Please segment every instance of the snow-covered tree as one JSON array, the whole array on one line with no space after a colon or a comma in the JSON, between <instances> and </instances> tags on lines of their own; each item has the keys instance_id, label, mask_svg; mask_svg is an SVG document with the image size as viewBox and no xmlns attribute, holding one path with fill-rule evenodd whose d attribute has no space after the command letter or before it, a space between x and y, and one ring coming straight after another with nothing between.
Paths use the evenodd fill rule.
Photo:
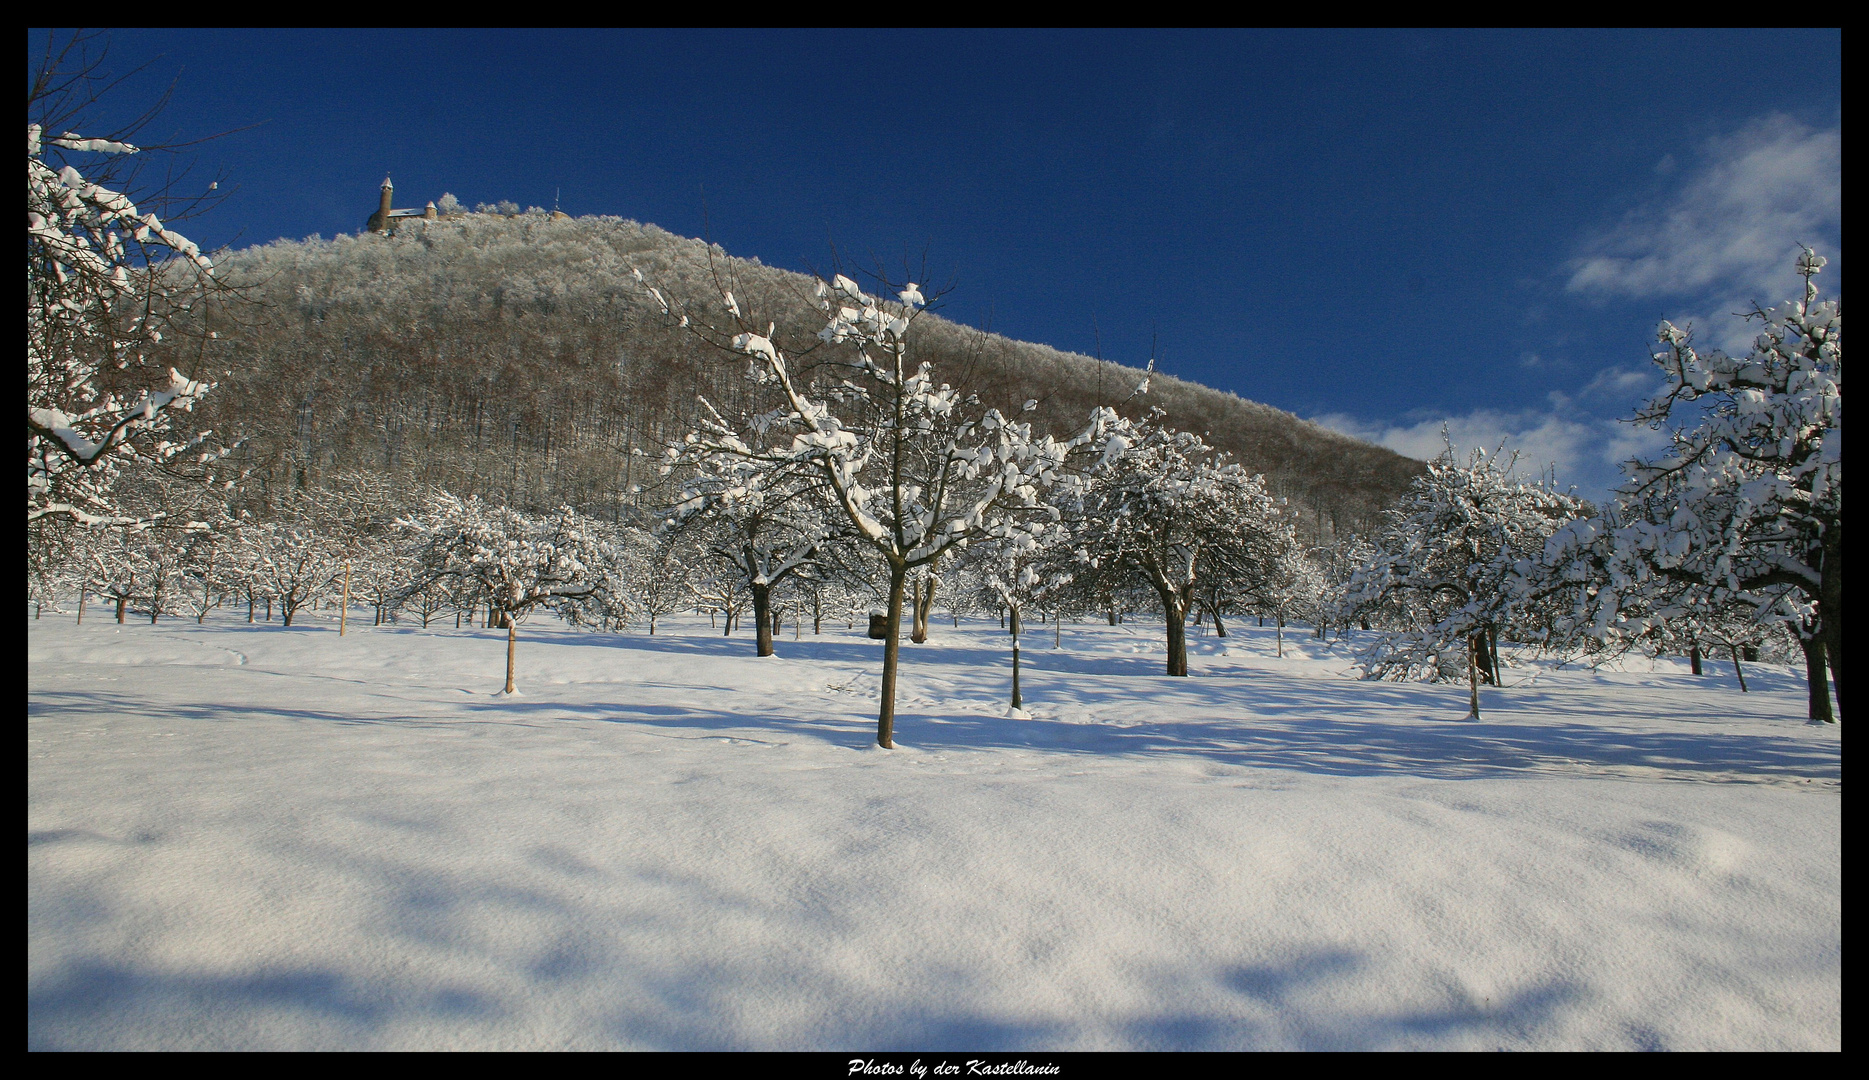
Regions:
<instances>
[{"instance_id":1,"label":"snow-covered tree","mask_svg":"<svg viewBox=\"0 0 1869 1080\"><path fill-rule=\"evenodd\" d=\"M447 578L471 584L486 600L509 632L505 694L516 693L514 674L516 623L537 607L567 609L592 599L611 584L604 567L615 558L599 527L566 506L539 518L513 509L442 493L435 495L422 515L398 522L413 540L419 569L412 588Z\"/></svg>"},{"instance_id":2,"label":"snow-covered tree","mask_svg":"<svg viewBox=\"0 0 1869 1080\"><path fill-rule=\"evenodd\" d=\"M79 553L80 531L68 522L47 519L27 525L27 574L28 596L35 606L35 619L48 607L58 611L60 598L68 596L76 602L83 585L83 563Z\"/></svg>"},{"instance_id":3,"label":"snow-covered tree","mask_svg":"<svg viewBox=\"0 0 1869 1080\"><path fill-rule=\"evenodd\" d=\"M242 531L252 549L248 571L258 584L258 595L278 601L283 624L288 627L301 609L324 594L343 573L343 551L340 545L319 527L313 515L296 505L274 520L250 524Z\"/></svg>"},{"instance_id":4,"label":"snow-covered tree","mask_svg":"<svg viewBox=\"0 0 1869 1080\"><path fill-rule=\"evenodd\" d=\"M230 535L225 531L201 530L185 534L182 539L182 572L187 581L186 591L189 605L195 615L198 626L205 621L205 616L223 596L232 578L229 563Z\"/></svg>"},{"instance_id":5,"label":"snow-covered tree","mask_svg":"<svg viewBox=\"0 0 1869 1080\"><path fill-rule=\"evenodd\" d=\"M1005 530L976 541L969 550L969 568L983 589L1008 611L1012 667L1011 708L1017 710L1024 708L1020 682L1020 635L1024 627L1023 615L1031 609L1050 603L1055 606L1061 593L1071 585L1079 568L1072 555L1070 531L1061 520L1040 526Z\"/></svg>"},{"instance_id":6,"label":"snow-covered tree","mask_svg":"<svg viewBox=\"0 0 1869 1080\"><path fill-rule=\"evenodd\" d=\"M888 585L878 744L892 748L901 619L908 578L986 531L1036 527L1046 519L1040 492L1065 474L1065 457L1101 432L1107 410L1100 410L1089 431L1068 443L1034 434L1029 424L1009 420L996 409L982 409L976 398L935 379L930 365L908 360L910 330L927 301L912 281L891 300L869 295L851 278L840 275L817 283L815 300L826 321L818 341L841 359L820 365L801 383L769 324L760 330L745 316L730 290L720 296L738 331L729 336L700 328L751 359L753 376L778 390L780 406L754 420L759 444L730 433L698 432L707 453L741 457L758 469L809 473L830 515L846 524L853 541L886 565ZM677 314L658 289L648 292L667 315ZM681 312L682 325L693 325L694 312Z\"/></svg>"},{"instance_id":7,"label":"snow-covered tree","mask_svg":"<svg viewBox=\"0 0 1869 1080\"><path fill-rule=\"evenodd\" d=\"M691 608L694 602L694 569L700 560L700 552L691 535L673 532L660 534L632 529L624 542L622 556L630 599L634 610L646 618L650 635L654 635L658 619Z\"/></svg>"},{"instance_id":8,"label":"snow-covered tree","mask_svg":"<svg viewBox=\"0 0 1869 1080\"><path fill-rule=\"evenodd\" d=\"M1553 540L1547 560L1574 583L1579 626L1599 637L1640 634L1651 621L1691 609L1703 613L1739 603L1798 628L1805 655L1812 720L1834 720L1826 676L1836 679L1840 707L1842 659L1841 302L1820 299L1816 279L1826 260L1807 249L1797 258L1804 296L1747 314L1761 330L1741 357L1696 348L1690 331L1662 322L1653 359L1667 381L1662 391L1637 413L1636 421L1669 430L1672 446L1658 461L1631 463L1610 513L1572 527Z\"/></svg>"},{"instance_id":9,"label":"snow-covered tree","mask_svg":"<svg viewBox=\"0 0 1869 1080\"><path fill-rule=\"evenodd\" d=\"M801 465L791 468L772 466L764 444L764 430L736 430L705 400L704 428L678 450L677 464L692 470L674 514L675 528L691 535L715 565L728 567L740 580L727 589L729 596L750 598L756 625L756 656L773 656L774 592L801 572L809 572L830 534L815 472ZM736 449L743 444L757 451L751 456Z\"/></svg>"},{"instance_id":10,"label":"snow-covered tree","mask_svg":"<svg viewBox=\"0 0 1869 1080\"><path fill-rule=\"evenodd\" d=\"M1498 640L1501 633L1541 641L1546 637L1550 603L1539 570L1548 540L1588 509L1580 499L1544 481L1516 477L1511 458L1476 450L1462 464L1450 444L1413 485L1375 540L1371 560L1357 572L1348 589L1348 606L1364 612L1389 608L1400 618L1361 653L1366 678L1468 678L1473 685L1472 707L1477 717L1477 682L1499 682Z\"/></svg>"},{"instance_id":11,"label":"snow-covered tree","mask_svg":"<svg viewBox=\"0 0 1869 1080\"><path fill-rule=\"evenodd\" d=\"M103 530L90 534L80 550L84 588L100 595L114 604L116 622L124 624L130 602L150 595L149 581L153 571L148 559L149 549L135 530Z\"/></svg>"},{"instance_id":12,"label":"snow-covered tree","mask_svg":"<svg viewBox=\"0 0 1869 1080\"><path fill-rule=\"evenodd\" d=\"M1074 519L1079 555L1088 571L1141 577L1160 602L1165 615L1168 675L1187 676L1186 624L1191 609L1208 580L1225 580L1237 594L1261 584L1283 554L1297 546L1291 522L1259 477L1226 460L1194 434L1172 430L1152 421L1123 427L1111 437L1100 465L1075 505Z\"/></svg>"},{"instance_id":13,"label":"snow-covered tree","mask_svg":"<svg viewBox=\"0 0 1869 1080\"><path fill-rule=\"evenodd\" d=\"M162 364L164 336L176 334L174 323L212 290L214 264L197 246L117 190L85 177L109 168L109 159L140 153L138 147L119 138L88 138L59 126L72 115L71 101L86 104L96 79L93 68L61 71L55 59L36 71L28 93L27 277L26 330L28 449L28 520L57 515L95 526L134 524L144 520L111 497L118 473L138 461L158 465L200 453L206 433L188 437L172 434L172 419L212 389L210 384Z\"/></svg>"},{"instance_id":14,"label":"snow-covered tree","mask_svg":"<svg viewBox=\"0 0 1869 1080\"><path fill-rule=\"evenodd\" d=\"M1314 628L1321 627L1329 588L1324 572L1310 553L1293 543L1274 552L1255 579L1244 584L1241 593L1244 603L1253 610L1272 616L1274 620L1276 656L1283 657L1283 631L1288 622L1297 619L1312 622Z\"/></svg>"}]
</instances>

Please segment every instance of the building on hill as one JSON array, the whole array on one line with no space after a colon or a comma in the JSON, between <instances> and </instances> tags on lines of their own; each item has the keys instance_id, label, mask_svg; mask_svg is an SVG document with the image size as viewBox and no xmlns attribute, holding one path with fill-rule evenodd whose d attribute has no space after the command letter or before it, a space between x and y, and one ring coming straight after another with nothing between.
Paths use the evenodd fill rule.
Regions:
<instances>
[{"instance_id":1,"label":"building on hill","mask_svg":"<svg viewBox=\"0 0 1869 1080\"><path fill-rule=\"evenodd\" d=\"M441 220L458 220L466 215L458 209L451 212L442 212L434 201L429 201L423 209L392 209L393 185L390 178L386 176L380 190L379 208L366 220L366 231L391 235L403 221L416 220L431 222ZM570 221L570 216L555 209L548 214L553 221ZM450 202L452 197L444 195L443 202ZM487 206L481 206L480 211L489 210Z\"/></svg>"},{"instance_id":2,"label":"building on hill","mask_svg":"<svg viewBox=\"0 0 1869 1080\"><path fill-rule=\"evenodd\" d=\"M424 209L392 209L393 184L387 175L380 189L379 209L369 217L366 224L366 231L392 233L401 221L414 218L429 221L439 220L440 216L436 204L431 200Z\"/></svg>"}]
</instances>

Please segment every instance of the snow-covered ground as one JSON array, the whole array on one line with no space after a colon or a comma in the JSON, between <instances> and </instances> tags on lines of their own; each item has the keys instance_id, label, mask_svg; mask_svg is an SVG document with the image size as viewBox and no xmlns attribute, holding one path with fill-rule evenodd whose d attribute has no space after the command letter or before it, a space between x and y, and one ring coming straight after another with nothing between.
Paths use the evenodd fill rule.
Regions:
<instances>
[{"instance_id":1,"label":"snow-covered ground","mask_svg":"<svg viewBox=\"0 0 1869 1080\"><path fill-rule=\"evenodd\" d=\"M499 698L506 644L502 631L253 626L231 619L118 626L95 607L82 628L65 615L29 621L29 1046L37 1048L662 1048L667 1049L1840 1048L1840 728L1806 726L1797 673L1755 665L1741 695L1730 670L1553 671L1483 696L1484 722L1465 722L1466 687L1372 684L1345 678L1346 656L1294 633L1277 660L1269 627L1194 639L1191 679L1163 677L1159 626L1067 626L1057 651L1049 627L1026 636L1028 720L1006 718L1006 639L985 623L906 646L896 751L872 745L881 646L840 628L754 659L750 641L679 621L654 637L522 628L517 699Z\"/></svg>"}]
</instances>

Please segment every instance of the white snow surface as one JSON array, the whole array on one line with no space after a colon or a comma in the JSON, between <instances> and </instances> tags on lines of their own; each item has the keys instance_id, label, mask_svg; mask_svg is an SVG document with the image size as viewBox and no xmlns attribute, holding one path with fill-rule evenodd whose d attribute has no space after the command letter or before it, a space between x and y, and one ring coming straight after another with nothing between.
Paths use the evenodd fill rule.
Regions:
<instances>
[{"instance_id":1,"label":"white snow surface","mask_svg":"<svg viewBox=\"0 0 1869 1080\"><path fill-rule=\"evenodd\" d=\"M881 646L841 627L754 658L751 641L677 619L652 638L523 625L517 647L519 698L502 698L505 631L358 627L340 639L322 612L289 629L223 618L119 626L95 605L83 627L63 615L28 621L28 1046L49 1049L523 1049L550 1048L924 1050L1270 1049L1840 1049L1840 728L1807 726L1797 672L1748 664L1745 695L1724 663L1697 679L1667 660L1618 671L1512 669L1517 685L1482 691L1485 721L1465 722L1466 687L1360 682L1348 677L1349 650L1290 631L1280 660L1268 627L1191 639L1193 678L1163 677L1160 624L1082 625L1027 633L1021 674L1027 718L1008 715L1007 641L994 624L936 625L928 645L905 644L896 751L873 745Z\"/></svg>"}]
</instances>

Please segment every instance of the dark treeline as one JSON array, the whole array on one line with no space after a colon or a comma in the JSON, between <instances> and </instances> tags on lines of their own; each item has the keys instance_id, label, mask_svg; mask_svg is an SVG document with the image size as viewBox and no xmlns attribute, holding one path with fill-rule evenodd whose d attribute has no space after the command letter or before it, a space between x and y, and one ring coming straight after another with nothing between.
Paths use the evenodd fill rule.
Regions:
<instances>
[{"instance_id":1,"label":"dark treeline","mask_svg":"<svg viewBox=\"0 0 1869 1080\"><path fill-rule=\"evenodd\" d=\"M719 311L721 288L732 290L750 319L777 322L777 337L809 368L808 345L823 319L811 304L812 280L626 219L479 214L403 227L397 232L278 242L224 256L223 273L253 302L237 305L195 374L220 383L197 414L222 435L247 439L241 455L256 495L320 487L333 475L375 471L406 487L429 485L533 508L567 504L605 519L626 520L662 505L658 464L666 447L692 430L699 394L730 415L752 406L745 362L670 324L632 272L698 314ZM1160 406L1176 428L1203 433L1300 508L1306 529L1321 538L1368 527L1423 469L1423 464L1228 393L1157 374L1147 393L1122 407L1132 415ZM1041 403L1030 419L1061 434L1080 424L1094 404L1123 401L1143 379L1143 370L1008 339L929 316L917 322L911 358L933 362L938 377L1010 412L1032 397Z\"/></svg>"}]
</instances>

